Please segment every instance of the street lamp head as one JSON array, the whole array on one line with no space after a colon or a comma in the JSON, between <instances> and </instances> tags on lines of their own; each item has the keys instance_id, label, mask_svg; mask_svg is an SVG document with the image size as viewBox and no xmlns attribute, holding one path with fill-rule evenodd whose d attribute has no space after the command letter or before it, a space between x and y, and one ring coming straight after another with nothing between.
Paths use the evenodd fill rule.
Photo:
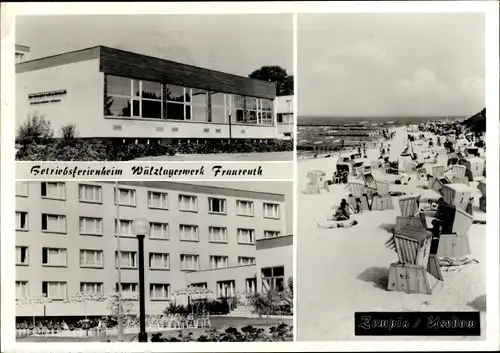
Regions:
<instances>
[{"instance_id":1,"label":"street lamp head","mask_svg":"<svg viewBox=\"0 0 500 353\"><path fill-rule=\"evenodd\" d=\"M132 230L133 234L138 235L144 235L148 234L150 229L150 225L149 221L143 218L138 218L140 219L135 219L132 224Z\"/></svg>"}]
</instances>

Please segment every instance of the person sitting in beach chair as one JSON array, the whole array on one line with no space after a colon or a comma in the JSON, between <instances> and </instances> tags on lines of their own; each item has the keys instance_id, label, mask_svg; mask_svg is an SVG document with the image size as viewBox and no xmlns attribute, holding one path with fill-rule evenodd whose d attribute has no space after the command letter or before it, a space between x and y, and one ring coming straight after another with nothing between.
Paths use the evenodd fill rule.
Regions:
<instances>
[{"instance_id":1,"label":"person sitting in beach chair","mask_svg":"<svg viewBox=\"0 0 500 353\"><path fill-rule=\"evenodd\" d=\"M342 199L342 200L334 215L327 220L332 221L340 221L349 220L350 216L350 211L349 209L350 207L345 199Z\"/></svg>"}]
</instances>

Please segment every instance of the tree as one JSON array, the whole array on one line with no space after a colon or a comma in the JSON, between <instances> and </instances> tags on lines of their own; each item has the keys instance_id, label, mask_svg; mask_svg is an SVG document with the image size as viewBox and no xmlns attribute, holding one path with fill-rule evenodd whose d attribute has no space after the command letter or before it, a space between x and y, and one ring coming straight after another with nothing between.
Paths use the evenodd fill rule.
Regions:
<instances>
[{"instance_id":1,"label":"tree","mask_svg":"<svg viewBox=\"0 0 500 353\"><path fill-rule=\"evenodd\" d=\"M32 144L43 145L48 143L52 141L53 137L53 131L50 122L42 116L35 113L28 116L27 120L19 127L16 136L16 143L24 147Z\"/></svg>"},{"instance_id":2,"label":"tree","mask_svg":"<svg viewBox=\"0 0 500 353\"><path fill-rule=\"evenodd\" d=\"M263 81L276 83L276 92L277 96L294 95L294 79L293 75L288 75L287 71L279 66L262 66L261 68L252 72L249 76L250 78L257 79Z\"/></svg>"}]
</instances>

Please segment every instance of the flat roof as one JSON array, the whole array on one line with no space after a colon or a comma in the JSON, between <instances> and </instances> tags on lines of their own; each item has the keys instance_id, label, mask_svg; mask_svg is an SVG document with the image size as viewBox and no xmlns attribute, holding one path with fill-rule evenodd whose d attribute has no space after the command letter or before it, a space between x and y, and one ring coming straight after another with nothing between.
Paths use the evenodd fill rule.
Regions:
<instances>
[{"instance_id":1,"label":"flat roof","mask_svg":"<svg viewBox=\"0 0 500 353\"><path fill-rule=\"evenodd\" d=\"M17 44L15 44L15 51L18 52L18 51L20 52L24 52L29 53L30 51L30 47L28 46Z\"/></svg>"},{"instance_id":2,"label":"flat roof","mask_svg":"<svg viewBox=\"0 0 500 353\"><path fill-rule=\"evenodd\" d=\"M223 93L237 94L269 99L274 99L276 95L276 84L246 77L190 65L119 49L100 45L92 47L31 60L16 64L16 73L22 73L96 59L100 61L99 68L102 73L136 79L149 80L166 84L172 84L195 88L211 90Z\"/></svg>"}]
</instances>

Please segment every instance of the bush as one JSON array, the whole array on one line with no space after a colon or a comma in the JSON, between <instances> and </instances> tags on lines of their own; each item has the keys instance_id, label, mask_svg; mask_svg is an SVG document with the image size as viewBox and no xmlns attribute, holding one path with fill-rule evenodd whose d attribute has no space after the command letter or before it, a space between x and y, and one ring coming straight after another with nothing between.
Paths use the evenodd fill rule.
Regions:
<instances>
[{"instance_id":1,"label":"bush","mask_svg":"<svg viewBox=\"0 0 500 353\"><path fill-rule=\"evenodd\" d=\"M21 147L26 147L33 144L38 145L42 145L50 143L53 139L53 131L51 127L50 121L46 121L44 117L37 114L39 113L35 113L29 116L28 117L24 124L19 127L16 136L16 144L21 145Z\"/></svg>"}]
</instances>

